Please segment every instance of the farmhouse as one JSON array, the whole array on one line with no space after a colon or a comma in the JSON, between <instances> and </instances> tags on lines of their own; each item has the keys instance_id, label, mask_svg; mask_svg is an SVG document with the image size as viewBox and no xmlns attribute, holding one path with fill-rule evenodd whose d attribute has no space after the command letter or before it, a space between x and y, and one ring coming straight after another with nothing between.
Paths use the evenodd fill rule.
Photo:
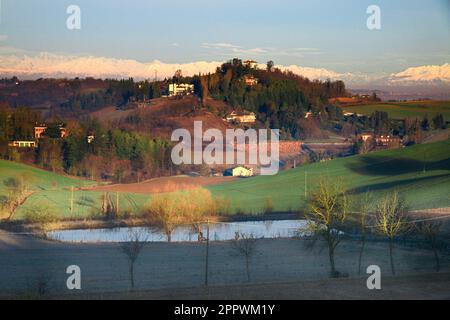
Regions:
<instances>
[{"instance_id":1,"label":"farmhouse","mask_svg":"<svg viewBox=\"0 0 450 320\"><path fill-rule=\"evenodd\" d=\"M169 84L169 96L174 96L189 95L193 93L194 91L194 85L192 84Z\"/></svg>"},{"instance_id":2,"label":"farmhouse","mask_svg":"<svg viewBox=\"0 0 450 320\"><path fill-rule=\"evenodd\" d=\"M94 141L95 140L95 136L92 134L91 134L87 136L87 142L88 144L92 144Z\"/></svg>"},{"instance_id":3,"label":"farmhouse","mask_svg":"<svg viewBox=\"0 0 450 320\"><path fill-rule=\"evenodd\" d=\"M253 176L253 169L242 166L239 166L232 169L232 176L235 177L249 177Z\"/></svg>"},{"instance_id":4,"label":"farmhouse","mask_svg":"<svg viewBox=\"0 0 450 320\"><path fill-rule=\"evenodd\" d=\"M360 138L363 142L367 142L369 139L373 139L374 135L374 133L370 131L366 131L360 134Z\"/></svg>"},{"instance_id":5,"label":"farmhouse","mask_svg":"<svg viewBox=\"0 0 450 320\"><path fill-rule=\"evenodd\" d=\"M245 76L244 77L244 81L247 86L253 86L257 84L258 84L258 79L251 75L247 75Z\"/></svg>"},{"instance_id":6,"label":"farmhouse","mask_svg":"<svg viewBox=\"0 0 450 320\"><path fill-rule=\"evenodd\" d=\"M9 147L18 148L36 148L37 144L36 141L31 141L25 140L27 141L13 141L8 144Z\"/></svg>"},{"instance_id":7,"label":"farmhouse","mask_svg":"<svg viewBox=\"0 0 450 320\"><path fill-rule=\"evenodd\" d=\"M35 139L40 139L45 132L48 128L48 126L44 124L41 124L34 127L34 131ZM68 134L67 129L61 124L59 125L58 125L60 132L60 134L61 138L65 138Z\"/></svg>"},{"instance_id":8,"label":"farmhouse","mask_svg":"<svg viewBox=\"0 0 450 320\"><path fill-rule=\"evenodd\" d=\"M228 122L247 123L255 123L256 121L256 117L255 113L251 112L244 111L242 112L233 111L232 113L228 115L226 119Z\"/></svg>"},{"instance_id":9,"label":"farmhouse","mask_svg":"<svg viewBox=\"0 0 450 320\"><path fill-rule=\"evenodd\" d=\"M399 148L401 144L401 140L400 137L396 136L388 135L381 135L375 137L375 140L377 147L386 148Z\"/></svg>"},{"instance_id":10,"label":"farmhouse","mask_svg":"<svg viewBox=\"0 0 450 320\"><path fill-rule=\"evenodd\" d=\"M366 145L370 145L376 150L390 149L394 148L398 148L401 146L402 140L400 137L391 135L375 135L373 132L369 131L365 131L359 135L359 139Z\"/></svg>"},{"instance_id":11,"label":"farmhouse","mask_svg":"<svg viewBox=\"0 0 450 320\"><path fill-rule=\"evenodd\" d=\"M45 125L41 125L39 126L35 126L34 129L35 138L37 139L41 138L41 137L46 130L47 130L47 126Z\"/></svg>"},{"instance_id":12,"label":"farmhouse","mask_svg":"<svg viewBox=\"0 0 450 320\"><path fill-rule=\"evenodd\" d=\"M306 119L314 118L313 117L313 113L311 112L307 112L304 117Z\"/></svg>"},{"instance_id":13,"label":"farmhouse","mask_svg":"<svg viewBox=\"0 0 450 320\"><path fill-rule=\"evenodd\" d=\"M246 60L248 61L244 61L244 65L252 69L256 69L257 67L257 61L251 60Z\"/></svg>"}]
</instances>

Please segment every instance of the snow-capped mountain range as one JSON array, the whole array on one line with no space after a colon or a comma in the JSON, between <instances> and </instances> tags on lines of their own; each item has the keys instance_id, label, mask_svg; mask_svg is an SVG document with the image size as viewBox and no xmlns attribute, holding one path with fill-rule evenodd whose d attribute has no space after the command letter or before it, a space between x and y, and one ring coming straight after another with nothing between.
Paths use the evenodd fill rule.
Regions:
<instances>
[{"instance_id":1,"label":"snow-capped mountain range","mask_svg":"<svg viewBox=\"0 0 450 320\"><path fill-rule=\"evenodd\" d=\"M136 60L86 56L67 56L48 53L42 53L37 55L0 55L0 77L6 77L17 76L21 79L56 78L90 77L99 78L125 78L132 77L136 79L152 79L156 76L160 79L170 77L180 68L185 76L203 73L213 73L222 62L218 61L199 61L179 64L175 63L166 63L156 60L149 62L140 62ZM342 73L322 68L305 67L296 65L283 66L277 65L282 70L288 70L313 80L320 79L343 80L350 86L364 86L372 84L389 86L394 85L398 86L419 85L450 85L450 64L446 63L442 65L435 65L411 67L405 70L382 77L369 76L364 74ZM261 67L265 67L264 63Z\"/></svg>"}]
</instances>

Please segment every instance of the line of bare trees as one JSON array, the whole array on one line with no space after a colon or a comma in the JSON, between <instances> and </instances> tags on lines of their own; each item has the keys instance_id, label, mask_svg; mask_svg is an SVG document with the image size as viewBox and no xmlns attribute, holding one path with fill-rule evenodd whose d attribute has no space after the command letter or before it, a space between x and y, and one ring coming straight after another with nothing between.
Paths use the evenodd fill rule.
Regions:
<instances>
[{"instance_id":1,"label":"line of bare trees","mask_svg":"<svg viewBox=\"0 0 450 320\"><path fill-rule=\"evenodd\" d=\"M313 235L315 240L322 239L326 245L329 259L331 277L339 277L344 275L337 270L335 259L336 250L347 235L343 230L347 230L348 224L356 221L358 227L360 246L358 260L358 274L361 274L363 257L368 237L374 235L382 236L388 240L390 266L392 274L396 274L394 254L396 240L401 236L407 233L414 233L429 244L434 253L436 271L440 271L440 251L442 247L438 237L442 227L442 223L438 221L410 221L406 215L407 209L406 202L399 196L398 192L393 192L375 201L372 193L368 191L360 197L357 216L351 215L352 201L341 180L332 180L321 178L317 187L311 194L308 201L309 206L306 215L309 234ZM164 232L169 242L176 227L180 225L191 225L192 230L197 233L199 241L209 240L204 237L203 233L204 223L218 211L217 204L209 191L202 188L168 194L154 195L150 204L143 214L149 225L155 226ZM237 233L235 238L231 243L234 255L244 258L247 281L251 281L251 263L257 251L257 240L252 234ZM128 258L131 287L134 288L134 266L147 240L143 234L131 234L127 242L122 245L122 251ZM206 280L208 273L208 262L209 256L207 247L206 262Z\"/></svg>"},{"instance_id":2,"label":"line of bare trees","mask_svg":"<svg viewBox=\"0 0 450 320\"><path fill-rule=\"evenodd\" d=\"M350 219L355 219L359 230L360 247L358 261L358 274L361 274L362 262L367 240L368 233L381 236L388 240L389 258L392 275L396 274L394 255L395 244L397 239L405 235L413 235L432 249L435 260L435 269L438 273L440 269L440 251L444 247L439 237L443 225L442 221L429 219L413 221L407 216L408 208L405 200L395 191L386 195L377 201L373 200L373 195L368 191L361 197L357 205L358 211L356 215L351 217L349 208L354 208L347 191L341 180L333 180L321 178L316 189L309 196L306 217L308 224L308 229L313 238L313 244L320 238L326 243L329 257L331 277L340 277L340 272L336 270L335 253L337 248L346 235L343 231L347 229Z\"/></svg>"}]
</instances>

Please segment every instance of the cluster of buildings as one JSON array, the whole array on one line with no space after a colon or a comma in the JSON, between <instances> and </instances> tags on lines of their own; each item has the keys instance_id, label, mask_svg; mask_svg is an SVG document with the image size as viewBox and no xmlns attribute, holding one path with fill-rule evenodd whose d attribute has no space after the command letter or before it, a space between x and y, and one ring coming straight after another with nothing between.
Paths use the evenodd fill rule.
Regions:
<instances>
[{"instance_id":1,"label":"cluster of buildings","mask_svg":"<svg viewBox=\"0 0 450 320\"><path fill-rule=\"evenodd\" d=\"M18 148L37 148L39 139L43 138L48 128L47 124L39 124L34 127L34 140L19 140L11 141L8 145L9 147ZM69 133L63 124L59 124L55 126L59 129L60 134L60 138L63 139L67 137ZM89 132L86 138L87 143L90 144L94 142L95 136L93 132Z\"/></svg>"},{"instance_id":2,"label":"cluster of buildings","mask_svg":"<svg viewBox=\"0 0 450 320\"><path fill-rule=\"evenodd\" d=\"M398 136L390 135L377 135L373 133L375 132L370 131L366 131L362 133L361 133L359 138L364 144L368 145L372 144L372 146L376 149L383 149L398 148L400 147L402 143L402 139Z\"/></svg>"},{"instance_id":3,"label":"cluster of buildings","mask_svg":"<svg viewBox=\"0 0 450 320\"><path fill-rule=\"evenodd\" d=\"M183 83L179 84L173 83L174 84L169 84L168 95L169 97L180 96L189 95L193 94L194 90L194 86L193 84L189 84Z\"/></svg>"},{"instance_id":4,"label":"cluster of buildings","mask_svg":"<svg viewBox=\"0 0 450 320\"><path fill-rule=\"evenodd\" d=\"M226 121L231 123L250 124L254 124L256 121L256 115L254 112L242 111L240 112L236 111L231 112L226 118Z\"/></svg>"},{"instance_id":5,"label":"cluster of buildings","mask_svg":"<svg viewBox=\"0 0 450 320\"><path fill-rule=\"evenodd\" d=\"M39 124L34 127L34 140L19 140L11 141L8 145L9 147L18 148L36 148L38 144L38 140L42 138L48 128L49 127L45 124ZM60 138L63 139L68 136L68 132L66 128L65 128L63 124L58 124L57 127L59 130L60 134Z\"/></svg>"},{"instance_id":6,"label":"cluster of buildings","mask_svg":"<svg viewBox=\"0 0 450 320\"><path fill-rule=\"evenodd\" d=\"M36 126L34 127L34 131L35 139L40 139L45 132L48 128L48 126L44 124L40 124L42 125ZM63 124L58 124L57 126L60 132L60 136L62 139L66 137L68 135L68 131L67 130L64 126Z\"/></svg>"}]
</instances>

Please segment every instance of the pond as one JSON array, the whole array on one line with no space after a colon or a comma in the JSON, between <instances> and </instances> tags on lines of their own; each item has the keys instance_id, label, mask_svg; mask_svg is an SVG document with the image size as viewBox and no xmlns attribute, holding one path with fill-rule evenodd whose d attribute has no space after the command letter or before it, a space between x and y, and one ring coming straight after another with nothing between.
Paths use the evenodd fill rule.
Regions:
<instances>
[{"instance_id":1,"label":"pond","mask_svg":"<svg viewBox=\"0 0 450 320\"><path fill-rule=\"evenodd\" d=\"M235 239L237 233L251 235L256 238L286 238L306 234L306 230L307 224L305 220L271 220L267 221L224 222L214 223L209 224L210 236L210 241L225 241ZM161 231L156 229L143 227L127 227L125 228L74 230L67 230L53 231L46 234L51 239L67 242L84 242L88 243L109 242L125 242L130 241L130 234L139 234L141 239L150 242L166 242L168 237ZM192 230L192 227L185 225L175 229L172 234L171 242L198 242L198 234ZM201 225L202 231L204 237L206 237L207 229L207 225Z\"/></svg>"}]
</instances>

